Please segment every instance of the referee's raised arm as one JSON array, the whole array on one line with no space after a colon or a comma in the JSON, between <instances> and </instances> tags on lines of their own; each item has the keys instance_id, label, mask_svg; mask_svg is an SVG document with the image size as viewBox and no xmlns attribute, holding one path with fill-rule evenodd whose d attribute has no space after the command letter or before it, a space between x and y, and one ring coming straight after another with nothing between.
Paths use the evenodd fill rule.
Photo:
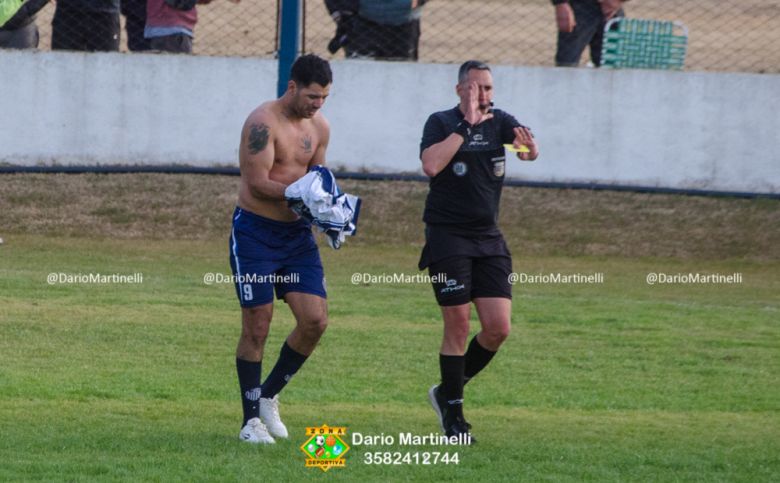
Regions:
<instances>
[{"instance_id":1,"label":"referee's raised arm","mask_svg":"<svg viewBox=\"0 0 780 483\"><path fill-rule=\"evenodd\" d=\"M478 78L471 78L468 74L473 68L480 69L483 64L473 61L474 67L465 63L466 68L459 73L459 78L455 89L460 101L458 107L462 119L454 126L445 126L444 122L434 114L428 120L424 128L421 146L421 158L424 173L430 177L434 177L448 165L464 143L469 141L474 127L488 120L493 118L492 107L492 76L482 76Z\"/></svg>"}]
</instances>

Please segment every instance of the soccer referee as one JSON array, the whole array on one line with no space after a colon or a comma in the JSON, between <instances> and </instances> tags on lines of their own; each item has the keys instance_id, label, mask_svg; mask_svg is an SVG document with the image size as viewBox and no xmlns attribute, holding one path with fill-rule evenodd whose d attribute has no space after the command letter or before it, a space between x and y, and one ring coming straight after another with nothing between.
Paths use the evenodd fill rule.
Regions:
<instances>
[{"instance_id":1,"label":"soccer referee","mask_svg":"<svg viewBox=\"0 0 780 483\"><path fill-rule=\"evenodd\" d=\"M435 296L443 314L444 328L439 360L442 381L429 389L429 399L440 420L442 430L447 436L470 435L471 426L463 416L464 385L486 367L510 332L511 304L511 286L508 279L512 271L511 256L497 224L499 202L505 173L505 144L511 143L521 160L535 160L540 152L529 129L518 122L512 115L492 107L493 85L490 68L484 63L472 60L460 66L456 91L461 101L456 107L432 114L425 124L420 148L423 170L430 180L424 213L426 240L419 264L421 270L427 267L432 278ZM481 329L466 347L472 301L480 319Z\"/></svg>"}]
</instances>

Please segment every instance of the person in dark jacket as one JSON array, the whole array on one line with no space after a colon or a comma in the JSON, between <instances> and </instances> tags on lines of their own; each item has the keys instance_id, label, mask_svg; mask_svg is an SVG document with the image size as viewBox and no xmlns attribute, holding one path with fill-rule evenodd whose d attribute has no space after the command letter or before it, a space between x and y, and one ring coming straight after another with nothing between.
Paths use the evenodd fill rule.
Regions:
<instances>
[{"instance_id":1,"label":"person in dark jacket","mask_svg":"<svg viewBox=\"0 0 780 483\"><path fill-rule=\"evenodd\" d=\"M55 13L52 23L52 50L93 51L118 51L120 34L119 0L57 0Z\"/></svg>"},{"instance_id":2,"label":"person in dark jacket","mask_svg":"<svg viewBox=\"0 0 780 483\"><path fill-rule=\"evenodd\" d=\"M330 52L335 53L339 48L343 47L348 58L371 58L385 60L418 60L419 55L420 23L422 7L427 0L326 0L326 6L337 25L336 37L327 45Z\"/></svg>"},{"instance_id":3,"label":"person in dark jacket","mask_svg":"<svg viewBox=\"0 0 780 483\"><path fill-rule=\"evenodd\" d=\"M590 55L593 65L597 67L601 65L601 53L603 41L603 33L607 21L614 17L624 17L622 6L625 0L551 0L555 8L555 13L558 30L557 47L555 61L557 66L568 67L578 67L581 56L586 46L590 46Z\"/></svg>"},{"instance_id":4,"label":"person in dark jacket","mask_svg":"<svg viewBox=\"0 0 780 483\"><path fill-rule=\"evenodd\" d=\"M150 50L150 41L144 37L144 32L147 14L146 15L147 4L147 0L121 0L121 6L120 8L121 14L125 16L125 28L127 35L127 43L129 51L138 52Z\"/></svg>"}]
</instances>

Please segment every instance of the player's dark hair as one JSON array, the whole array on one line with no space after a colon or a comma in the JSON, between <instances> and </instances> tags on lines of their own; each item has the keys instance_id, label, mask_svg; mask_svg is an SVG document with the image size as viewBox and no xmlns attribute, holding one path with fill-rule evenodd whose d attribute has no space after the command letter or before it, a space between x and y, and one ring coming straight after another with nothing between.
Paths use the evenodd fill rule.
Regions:
<instances>
[{"instance_id":1,"label":"player's dark hair","mask_svg":"<svg viewBox=\"0 0 780 483\"><path fill-rule=\"evenodd\" d=\"M290 80L294 81L299 87L307 87L313 83L316 83L324 87L328 86L332 81L332 72L328 61L321 58L313 54L308 54L299 57L294 63L291 69Z\"/></svg>"},{"instance_id":2,"label":"player's dark hair","mask_svg":"<svg viewBox=\"0 0 780 483\"><path fill-rule=\"evenodd\" d=\"M490 67L485 63L481 61L475 60L469 60L462 64L459 69L458 78L458 83L464 83L468 77L468 72L475 69L478 70L485 70L490 72Z\"/></svg>"}]
</instances>

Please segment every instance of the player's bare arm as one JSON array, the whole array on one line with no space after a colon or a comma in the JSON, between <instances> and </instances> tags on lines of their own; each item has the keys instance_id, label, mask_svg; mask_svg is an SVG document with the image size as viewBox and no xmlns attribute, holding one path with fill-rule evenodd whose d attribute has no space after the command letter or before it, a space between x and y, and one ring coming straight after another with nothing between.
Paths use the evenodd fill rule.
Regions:
<instances>
[{"instance_id":1,"label":"player's bare arm","mask_svg":"<svg viewBox=\"0 0 780 483\"><path fill-rule=\"evenodd\" d=\"M267 210L264 205L283 201L285 185L271 178L271 172L273 168L275 158L276 124L270 115L264 112L262 106L248 117L242 130L239 152L239 159L241 175L241 185L239 195L239 206L259 214L264 214Z\"/></svg>"}]
</instances>

